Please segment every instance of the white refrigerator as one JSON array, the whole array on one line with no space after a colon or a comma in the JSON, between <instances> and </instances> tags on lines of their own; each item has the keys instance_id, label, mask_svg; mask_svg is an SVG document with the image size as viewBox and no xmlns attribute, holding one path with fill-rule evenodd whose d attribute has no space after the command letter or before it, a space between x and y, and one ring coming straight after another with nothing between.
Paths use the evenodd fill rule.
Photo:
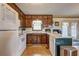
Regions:
<instances>
[{"instance_id":1,"label":"white refrigerator","mask_svg":"<svg viewBox=\"0 0 79 59\"><path fill-rule=\"evenodd\" d=\"M6 4L0 4L0 12L2 17L0 19L0 56L20 56L23 52L26 47L25 42L26 44L25 39L26 41L24 34L25 36L24 32L22 33L19 32L22 30L19 30L20 24L20 22L18 18L17 19L18 15L17 16L16 18L16 14L15 14L12 12L11 12L10 8L8 8L10 6L6 5ZM8 6L8 7L5 7L7 6ZM19 35L20 34L22 35Z\"/></svg>"}]
</instances>

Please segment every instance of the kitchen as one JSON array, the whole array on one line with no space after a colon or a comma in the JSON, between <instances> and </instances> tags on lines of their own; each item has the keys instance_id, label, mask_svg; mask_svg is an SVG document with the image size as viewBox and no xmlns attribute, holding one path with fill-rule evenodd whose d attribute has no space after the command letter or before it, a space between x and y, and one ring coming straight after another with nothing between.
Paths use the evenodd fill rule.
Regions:
<instances>
[{"instance_id":1,"label":"kitchen","mask_svg":"<svg viewBox=\"0 0 79 59\"><path fill-rule=\"evenodd\" d=\"M70 55L75 56L79 55L78 48L79 50L78 45L79 47L78 43L79 44L78 42L79 40L72 40L74 39L78 39L78 37L79 33L76 31L79 31L78 22L79 22L79 18L75 16L66 16L68 17L60 16L56 16L51 14L51 11L49 14L49 9L50 7L52 12L53 9L51 8L54 8L49 6L53 5L51 6L56 6L57 9L57 5L55 4L46 4L41 7L40 6L43 4L35 4L37 5L30 4L26 4L22 3L24 4L16 3L17 4L12 3L9 3L5 4L0 4L1 9L0 10L1 14L0 19L1 17L0 24L1 24L0 27L0 35L4 34L0 38L1 39L6 39L6 38L9 39L8 42L5 40L3 42L5 43L6 42L6 43L5 46L3 43L1 44L0 45L2 46L1 48L4 48L0 49L1 54L0 55L6 55L15 56L13 55L19 56L24 54L22 53L26 54L27 51L28 53L27 48L30 46L38 47L40 44L40 46L42 45L47 49L49 50L51 55L54 56L59 56L64 55L64 56L66 55L67 57L67 52L66 54L60 50L65 49L69 51L68 53L71 51L75 53L72 53L68 54L68 57ZM13 36L6 36L7 34L11 35ZM5 48L4 53L2 52L3 50ZM25 11L25 6L27 10ZM27 13L25 15L24 11L25 12ZM70 47L65 47L65 46L69 46ZM40 54L36 54L34 55L38 55ZM43 8L46 8L46 10L44 9ZM78 44L74 43L77 42ZM31 55L33 54L30 55L32 56L35 54ZM71 4L68 5L71 6ZM61 7L59 6L58 6L59 8ZM26 52L23 51L26 50ZM27 55L23 55L25 56L27 56ZM41 9L43 10L42 12ZM60 5L59 3L58 5ZM27 12L28 10L28 14ZM2 25L3 23L3 27ZM4 45L5 47L3 47ZM39 6L39 9L38 7ZM47 6L49 7L46 7ZM40 13L39 11L40 10ZM7 32L9 33L6 33ZM4 36L5 34L5 37ZM11 38L8 38L9 37Z\"/></svg>"}]
</instances>

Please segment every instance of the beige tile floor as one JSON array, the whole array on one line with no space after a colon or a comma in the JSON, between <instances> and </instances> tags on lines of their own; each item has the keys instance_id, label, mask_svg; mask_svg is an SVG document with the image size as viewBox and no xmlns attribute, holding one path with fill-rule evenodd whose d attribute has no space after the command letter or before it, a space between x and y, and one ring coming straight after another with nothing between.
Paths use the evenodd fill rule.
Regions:
<instances>
[{"instance_id":1,"label":"beige tile floor","mask_svg":"<svg viewBox=\"0 0 79 59\"><path fill-rule=\"evenodd\" d=\"M28 47L27 47L22 55L23 56L51 56L51 54L49 50L49 49L46 48L46 45L28 45Z\"/></svg>"}]
</instances>

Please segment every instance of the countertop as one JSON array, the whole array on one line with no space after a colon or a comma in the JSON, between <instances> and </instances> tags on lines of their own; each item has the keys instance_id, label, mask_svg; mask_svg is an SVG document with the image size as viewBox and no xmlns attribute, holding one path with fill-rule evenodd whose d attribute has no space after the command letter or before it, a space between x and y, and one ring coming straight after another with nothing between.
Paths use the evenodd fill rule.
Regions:
<instances>
[{"instance_id":1,"label":"countertop","mask_svg":"<svg viewBox=\"0 0 79 59\"><path fill-rule=\"evenodd\" d=\"M72 50L72 51L76 50L76 48L71 46L61 46L59 47L65 49L69 51Z\"/></svg>"},{"instance_id":2,"label":"countertop","mask_svg":"<svg viewBox=\"0 0 79 59\"><path fill-rule=\"evenodd\" d=\"M60 37L61 35L61 34L50 32L45 32L44 28L42 31L32 31L32 28L27 28L26 30L26 34L33 33L40 33L38 34L43 33L44 33L49 35L53 37Z\"/></svg>"}]
</instances>

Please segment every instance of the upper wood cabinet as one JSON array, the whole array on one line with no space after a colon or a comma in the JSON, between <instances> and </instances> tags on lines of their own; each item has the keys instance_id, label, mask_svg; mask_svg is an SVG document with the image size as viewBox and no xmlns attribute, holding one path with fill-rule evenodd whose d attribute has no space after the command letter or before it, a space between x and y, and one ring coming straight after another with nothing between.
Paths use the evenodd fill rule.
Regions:
<instances>
[{"instance_id":1,"label":"upper wood cabinet","mask_svg":"<svg viewBox=\"0 0 79 59\"><path fill-rule=\"evenodd\" d=\"M42 20L43 24L43 26L48 27L50 24L51 26L53 22L53 18L52 15L26 15L26 27L32 27L32 21L37 19Z\"/></svg>"},{"instance_id":2,"label":"upper wood cabinet","mask_svg":"<svg viewBox=\"0 0 79 59\"><path fill-rule=\"evenodd\" d=\"M26 27L25 23L26 25L26 17L23 15L19 14L20 24L22 28L25 28Z\"/></svg>"}]
</instances>

